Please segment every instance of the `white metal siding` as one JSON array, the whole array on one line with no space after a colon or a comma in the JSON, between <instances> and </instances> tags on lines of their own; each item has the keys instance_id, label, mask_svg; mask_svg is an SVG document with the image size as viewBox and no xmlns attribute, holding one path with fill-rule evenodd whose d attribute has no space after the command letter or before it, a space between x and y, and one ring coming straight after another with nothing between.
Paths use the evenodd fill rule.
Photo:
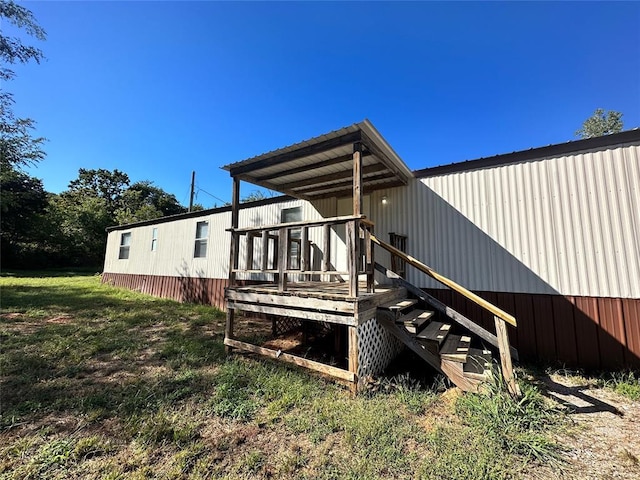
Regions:
<instances>
[{"instance_id":1,"label":"white metal siding","mask_svg":"<svg viewBox=\"0 0 640 480\"><path fill-rule=\"evenodd\" d=\"M617 146L514 164L435 176L412 182L409 187L378 191L372 194L371 206L377 234L384 240L390 231L408 235L408 251L440 272L471 289L497 291L633 298L640 298L640 148L637 144ZM423 275L409 267L410 280L422 286L436 286ZM377 258L388 261L388 256L376 249ZM389 200L386 206L380 202L385 194Z\"/></svg>"},{"instance_id":2,"label":"white metal siding","mask_svg":"<svg viewBox=\"0 0 640 480\"><path fill-rule=\"evenodd\" d=\"M230 243L230 233L225 230L231 226L231 215L229 211L196 217L114 231L108 234L104 268L104 272L169 276L181 276L211 278L228 278ZM239 213L239 227L277 224L281 222L281 210L287 208L302 207L302 219L310 220L336 216L336 199L332 198L315 201L313 205L306 201L294 200L241 209ZM209 221L209 233L206 258L194 258L195 236L197 222ZM129 258L125 260L118 259L120 237L123 232L131 232L132 236ZM339 258L344 256L344 240L334 233L332 237L332 257ZM310 240L318 245L322 245L322 229L310 229ZM246 241L243 237L240 243L240 268L244 267L246 251ZM261 260L261 243L257 240L254 245L254 262ZM157 227L157 251L151 251L152 229Z\"/></svg>"}]
</instances>

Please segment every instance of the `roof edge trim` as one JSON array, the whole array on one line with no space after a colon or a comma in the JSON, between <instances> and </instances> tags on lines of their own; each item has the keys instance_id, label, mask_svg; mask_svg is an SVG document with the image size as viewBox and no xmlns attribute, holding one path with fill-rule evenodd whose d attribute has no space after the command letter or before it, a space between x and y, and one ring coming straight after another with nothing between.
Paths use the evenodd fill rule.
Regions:
<instances>
[{"instance_id":1,"label":"roof edge trim","mask_svg":"<svg viewBox=\"0 0 640 480\"><path fill-rule=\"evenodd\" d=\"M231 206L224 206L215 208L166 216L148 220L121 225L110 226L105 229L108 232L127 229L166 223L172 221L199 217L231 211ZM242 203L238 206L241 210L247 208L256 207L289 201L298 199L288 195L280 195L265 199Z\"/></svg>"},{"instance_id":2,"label":"roof edge trim","mask_svg":"<svg viewBox=\"0 0 640 480\"><path fill-rule=\"evenodd\" d=\"M501 166L520 162L582 151L640 141L640 127L635 129L588 139L572 140L572 141L503 154L444 165L429 167L412 171L416 178L422 178L471 170Z\"/></svg>"}]
</instances>

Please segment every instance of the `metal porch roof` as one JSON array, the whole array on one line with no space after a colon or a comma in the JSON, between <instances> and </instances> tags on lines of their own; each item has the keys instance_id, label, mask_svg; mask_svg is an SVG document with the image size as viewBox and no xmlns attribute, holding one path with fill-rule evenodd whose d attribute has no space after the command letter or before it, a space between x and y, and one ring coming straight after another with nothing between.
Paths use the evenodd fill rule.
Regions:
<instances>
[{"instance_id":1,"label":"metal porch roof","mask_svg":"<svg viewBox=\"0 0 640 480\"><path fill-rule=\"evenodd\" d=\"M302 199L311 200L319 198L348 196L352 194L353 144L359 141L363 147L362 168L364 194L380 189L407 184L413 174L369 121L365 119L360 122L305 141L224 166L231 175L247 182L287 194Z\"/></svg>"}]
</instances>

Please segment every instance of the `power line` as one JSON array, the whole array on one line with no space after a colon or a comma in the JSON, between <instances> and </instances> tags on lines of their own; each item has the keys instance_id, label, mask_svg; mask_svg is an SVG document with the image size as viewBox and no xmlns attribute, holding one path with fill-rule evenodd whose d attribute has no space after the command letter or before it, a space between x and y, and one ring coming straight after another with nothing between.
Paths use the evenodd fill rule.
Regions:
<instances>
[{"instance_id":1,"label":"power line","mask_svg":"<svg viewBox=\"0 0 640 480\"><path fill-rule=\"evenodd\" d=\"M203 189L198 186L196 194L197 196L197 193L202 192L223 203L224 204L228 203L227 201L223 200L216 196L210 193Z\"/></svg>"}]
</instances>

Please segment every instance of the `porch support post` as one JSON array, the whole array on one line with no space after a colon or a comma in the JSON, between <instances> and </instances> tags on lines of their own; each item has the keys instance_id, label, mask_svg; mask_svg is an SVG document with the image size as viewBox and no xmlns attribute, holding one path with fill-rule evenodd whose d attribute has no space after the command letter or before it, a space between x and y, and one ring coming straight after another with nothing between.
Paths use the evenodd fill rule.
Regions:
<instances>
[{"instance_id":1,"label":"porch support post","mask_svg":"<svg viewBox=\"0 0 640 480\"><path fill-rule=\"evenodd\" d=\"M229 270L229 286L236 286L236 274L234 271L238 266L239 242L239 234L233 230L231 233L230 255ZM240 179L233 177L232 198L232 206L231 225L232 229L238 229L239 208L240 186ZM226 324L225 329L225 338L233 339L234 335L234 323L235 309L231 308L227 308ZM231 353L231 347L225 345L225 350L227 354Z\"/></svg>"},{"instance_id":2,"label":"porch support post","mask_svg":"<svg viewBox=\"0 0 640 480\"><path fill-rule=\"evenodd\" d=\"M494 316L495 325L502 370L502 374L509 392L516 397L521 397L521 392L519 386L516 381L513 370L506 322L498 316Z\"/></svg>"},{"instance_id":3,"label":"porch support post","mask_svg":"<svg viewBox=\"0 0 640 480\"><path fill-rule=\"evenodd\" d=\"M238 268L239 238L238 232L232 231L230 260L229 279L230 286L235 286L236 282L236 274L233 270ZM240 181L237 177L233 177L231 223L231 229L238 229L239 209Z\"/></svg>"},{"instance_id":4,"label":"porch support post","mask_svg":"<svg viewBox=\"0 0 640 480\"><path fill-rule=\"evenodd\" d=\"M363 200L362 189L362 143L354 143L353 148L353 215L358 216L362 214L362 204Z\"/></svg>"},{"instance_id":5,"label":"porch support post","mask_svg":"<svg viewBox=\"0 0 640 480\"><path fill-rule=\"evenodd\" d=\"M347 237L348 259L349 283L349 296L358 298L358 275L360 267L360 222L356 220L351 222L347 223ZM362 213L362 144L358 142L353 144L353 215L359 217Z\"/></svg>"},{"instance_id":6,"label":"porch support post","mask_svg":"<svg viewBox=\"0 0 640 480\"><path fill-rule=\"evenodd\" d=\"M349 371L354 374L354 382L350 386L351 393L354 395L357 394L358 389L359 379L357 375L358 371L358 343L357 326L348 326L348 363Z\"/></svg>"}]
</instances>

